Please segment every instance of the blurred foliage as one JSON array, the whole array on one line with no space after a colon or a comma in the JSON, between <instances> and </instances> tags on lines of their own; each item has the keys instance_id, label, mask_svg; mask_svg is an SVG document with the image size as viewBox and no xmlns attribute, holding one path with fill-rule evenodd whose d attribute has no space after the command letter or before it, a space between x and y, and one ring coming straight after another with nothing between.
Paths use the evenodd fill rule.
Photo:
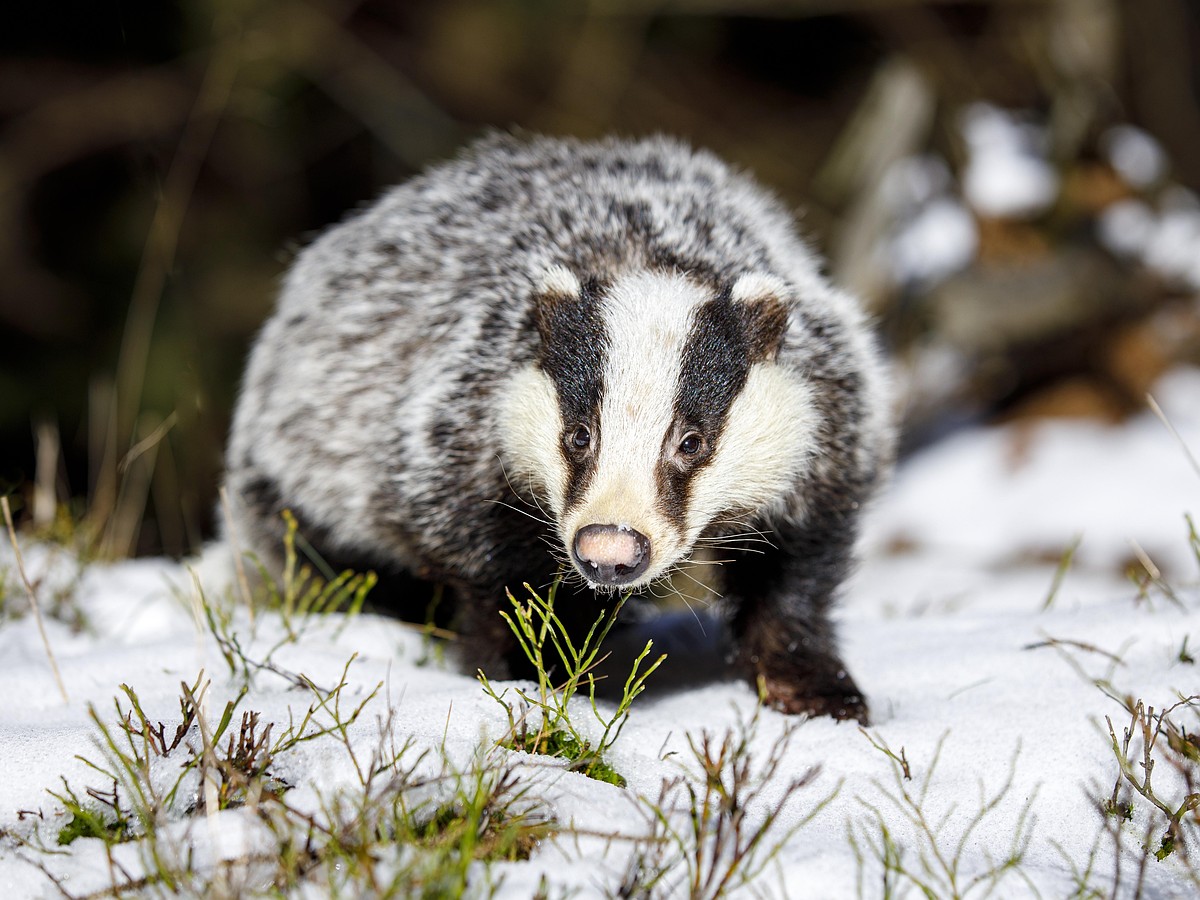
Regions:
<instances>
[{"instance_id":1,"label":"blurred foliage","mask_svg":"<svg viewBox=\"0 0 1200 900\"><path fill-rule=\"evenodd\" d=\"M936 151L957 167L964 157L955 117L973 100L1038 112L1050 124L1055 165L1085 173L1103 129L1119 121L1138 124L1162 141L1181 185L1200 186L1199 11L1189 0L845 0L390 0L129 0L118 5L62 0L7 10L0 51L0 486L35 518L57 499L79 498L99 552L189 552L211 531L221 451L244 354L296 245L488 126L576 134L667 132L682 135L748 168L804 212L803 226L830 257L833 273L866 295L901 350L924 327L929 308L870 272L880 227L871 205L884 166L907 154ZM1028 246L1029 234L1053 249L1071 232L1061 217L1050 225L980 227L987 247ZM970 405L970 414L988 413L1040 381L1009 374Z\"/></svg>"}]
</instances>

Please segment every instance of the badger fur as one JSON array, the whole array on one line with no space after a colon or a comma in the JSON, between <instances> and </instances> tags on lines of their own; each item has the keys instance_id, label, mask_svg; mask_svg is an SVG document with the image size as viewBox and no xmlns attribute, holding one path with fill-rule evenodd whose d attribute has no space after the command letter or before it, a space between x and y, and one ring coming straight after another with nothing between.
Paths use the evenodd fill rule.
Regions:
<instances>
[{"instance_id":1,"label":"badger fur","mask_svg":"<svg viewBox=\"0 0 1200 900\"><path fill-rule=\"evenodd\" d=\"M493 136L384 195L376 204L323 235L299 255L250 357L228 447L227 480L240 539L270 565L279 566L283 509L292 509L307 540L335 567L346 564L443 583L454 599L463 665L496 676L522 673L512 634L500 616L509 588L546 585L565 572L555 608L587 627L615 591L654 592L675 569L707 547L718 547L717 606L729 627L732 667L783 711L865 719L867 706L838 655L828 608L851 563L859 513L887 465L890 438L881 366L858 305L825 282L786 210L767 192L711 155L668 139L580 141Z\"/></svg>"}]
</instances>

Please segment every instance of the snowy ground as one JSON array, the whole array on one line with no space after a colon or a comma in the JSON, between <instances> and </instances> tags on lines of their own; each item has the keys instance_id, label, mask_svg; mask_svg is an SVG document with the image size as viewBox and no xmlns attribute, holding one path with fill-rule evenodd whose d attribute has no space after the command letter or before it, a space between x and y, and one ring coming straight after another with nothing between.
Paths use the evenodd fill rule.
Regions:
<instances>
[{"instance_id":1,"label":"snowy ground","mask_svg":"<svg viewBox=\"0 0 1200 900\"><path fill-rule=\"evenodd\" d=\"M873 706L870 738L908 760L912 781L854 725L814 719L794 731L779 772L747 815L757 822L792 779L819 765L817 778L791 798L763 846L783 835L832 793L832 800L789 838L750 889L751 895L841 897L919 894L910 876L926 881L932 895L1065 896L1116 893L1155 896L1196 896L1196 819L1185 819L1185 846L1161 862L1141 852L1148 828L1157 847L1164 817L1136 796L1132 821L1105 820L1097 808L1112 792L1118 769L1103 720L1110 715L1120 734L1130 715L1114 697L1129 696L1159 709L1200 690L1200 671L1189 655L1200 649L1199 552L1190 548L1185 513L1200 514L1200 474L1163 423L1149 413L1118 427L1065 421L964 432L908 461L871 518L864 563L840 611L846 659ZM210 634L170 584L180 582L180 567L156 560L88 568L73 591L89 626L80 634L53 620L47 627L71 700L59 696L32 619L11 614L21 594L7 547L0 557L9 598L0 619L0 891L5 897L50 896L84 896L138 875L145 860L136 843L117 846L113 870L99 841L85 838L59 849L53 839L66 820L49 790L111 787L78 757L102 761L88 704L112 725L121 683L133 687L149 716L175 729L181 680L193 684L202 668L211 679L208 715L213 719L239 688ZM526 759L521 778L563 831L541 844L528 862L491 864L500 896L530 897L545 874L550 896L602 896L616 889L640 844L613 836L645 835L662 785L689 764L687 735L736 728L750 719L756 700L746 685L719 684L638 701L611 757L630 784L623 790ZM426 663L426 642L396 622L365 616L347 623L321 622L274 654L274 663L324 686L335 686L352 654L344 703L360 702L379 681L385 685L350 730L349 742L368 757L392 706L390 728L466 767L505 729L505 714L472 678ZM294 786L287 802L313 811L358 783L344 743L332 739L304 742L280 755L271 772ZM244 809L181 819L160 830L162 846L191 846L193 867L271 847ZM1159 384L1155 395L1187 446L1200 453L1200 371L1178 371ZM240 704L282 727L308 707L313 696L264 671ZM1143 599L1124 571L1141 553L1155 563L1177 599L1152 586ZM760 765L770 756L787 720L768 711L758 721L751 752ZM1179 805L1186 788L1165 760L1153 773L1157 794ZM261 616L246 656L257 659L280 635L278 618ZM1020 861L997 882L971 880L1011 854ZM1051 598L1059 557L1078 540L1071 567ZM1183 708L1171 717L1189 732L1200 729L1196 709ZM899 865L883 864L885 832L899 855ZM47 554L28 546L30 568L45 570ZM33 850L34 826L54 855ZM59 575L72 568L61 559L48 565ZM918 808L935 837L916 825ZM479 866L474 885L489 877Z\"/></svg>"}]
</instances>

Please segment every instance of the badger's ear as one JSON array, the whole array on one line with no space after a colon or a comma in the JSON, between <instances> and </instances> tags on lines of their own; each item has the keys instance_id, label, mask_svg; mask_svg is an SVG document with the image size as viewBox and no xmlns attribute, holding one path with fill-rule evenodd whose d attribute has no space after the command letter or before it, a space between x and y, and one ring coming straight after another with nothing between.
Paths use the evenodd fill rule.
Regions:
<instances>
[{"instance_id":1,"label":"badger's ear","mask_svg":"<svg viewBox=\"0 0 1200 900\"><path fill-rule=\"evenodd\" d=\"M578 297L582 290L580 281L570 270L561 265L553 265L544 272L538 286L538 294L543 295L563 297Z\"/></svg>"},{"instance_id":2,"label":"badger's ear","mask_svg":"<svg viewBox=\"0 0 1200 900\"><path fill-rule=\"evenodd\" d=\"M562 265L554 265L546 270L539 281L533 296L535 321L540 335L544 341L554 333L564 307L569 301L578 300L582 293L581 281L569 270Z\"/></svg>"},{"instance_id":3,"label":"badger's ear","mask_svg":"<svg viewBox=\"0 0 1200 900\"><path fill-rule=\"evenodd\" d=\"M747 343L748 354L752 362L771 361L776 358L787 329L788 319L788 308L783 298L786 294L786 285L777 278L757 273L749 273L739 277L732 287L731 296L739 312Z\"/></svg>"}]
</instances>

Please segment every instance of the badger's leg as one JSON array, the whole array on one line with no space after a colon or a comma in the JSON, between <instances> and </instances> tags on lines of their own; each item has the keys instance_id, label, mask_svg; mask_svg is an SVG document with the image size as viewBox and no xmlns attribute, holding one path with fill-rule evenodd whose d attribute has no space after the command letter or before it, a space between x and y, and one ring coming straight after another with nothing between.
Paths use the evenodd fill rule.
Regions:
<instances>
[{"instance_id":1,"label":"badger's leg","mask_svg":"<svg viewBox=\"0 0 1200 900\"><path fill-rule=\"evenodd\" d=\"M456 655L460 669L466 674L473 674L481 670L491 680L504 680L522 673L514 667L514 655L518 650L516 640L508 624L501 615L502 611L512 613L503 585L455 585L456 618L454 626L458 634Z\"/></svg>"},{"instance_id":2,"label":"badger's leg","mask_svg":"<svg viewBox=\"0 0 1200 900\"><path fill-rule=\"evenodd\" d=\"M854 534L838 534L838 529L821 533L811 527L796 533L776 532L776 548L764 554L744 557L726 566L726 596L736 607L731 624L735 645L734 668L755 685L761 678L767 704L792 714L825 715L867 723L868 711L866 702L838 654L834 632L828 614L833 594L848 572Z\"/></svg>"},{"instance_id":3,"label":"badger's leg","mask_svg":"<svg viewBox=\"0 0 1200 900\"><path fill-rule=\"evenodd\" d=\"M523 585L527 582L538 591L539 596L546 598L553 578L531 576L528 568L520 574L514 574L509 578L477 584L454 583L456 614L454 626L458 633L457 655L461 669L468 674L481 669L492 681L513 678L536 678L536 672L532 664L524 655L510 625L502 613L512 618L514 611L509 595L520 602L529 596ZM556 612L566 605L564 595L570 595L561 585L556 600ZM547 640L546 652L552 650Z\"/></svg>"}]
</instances>

